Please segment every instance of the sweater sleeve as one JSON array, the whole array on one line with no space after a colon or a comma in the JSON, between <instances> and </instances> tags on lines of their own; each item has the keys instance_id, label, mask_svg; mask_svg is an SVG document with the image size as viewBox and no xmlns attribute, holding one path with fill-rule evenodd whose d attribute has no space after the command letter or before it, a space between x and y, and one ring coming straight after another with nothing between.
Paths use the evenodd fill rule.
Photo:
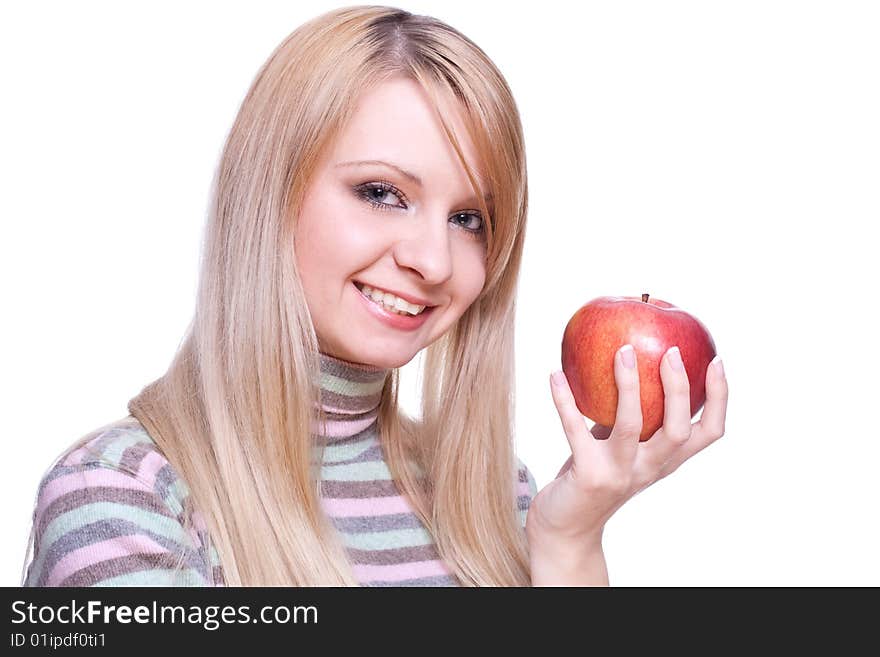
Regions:
<instances>
[{"instance_id":1,"label":"sweater sleeve","mask_svg":"<svg viewBox=\"0 0 880 657\"><path fill-rule=\"evenodd\" d=\"M172 509L153 487L125 469L98 461L71 464L57 464L40 482L33 519L34 552L23 585L32 587L71 586L209 586L209 577L203 553L199 549L197 532L184 528L183 514Z\"/></svg>"},{"instance_id":2,"label":"sweater sleeve","mask_svg":"<svg viewBox=\"0 0 880 657\"><path fill-rule=\"evenodd\" d=\"M522 461L518 459L517 507L521 524L525 528L527 513L532 500L537 494L537 484L532 474L526 465Z\"/></svg>"}]
</instances>

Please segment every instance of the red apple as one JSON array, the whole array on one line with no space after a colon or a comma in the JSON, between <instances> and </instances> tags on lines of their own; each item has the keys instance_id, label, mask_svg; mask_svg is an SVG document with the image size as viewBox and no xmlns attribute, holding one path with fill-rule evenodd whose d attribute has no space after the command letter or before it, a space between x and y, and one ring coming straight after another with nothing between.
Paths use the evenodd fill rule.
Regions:
<instances>
[{"instance_id":1,"label":"red apple","mask_svg":"<svg viewBox=\"0 0 880 657\"><path fill-rule=\"evenodd\" d=\"M578 408L583 415L601 425L612 427L615 421L618 402L618 392L613 368L615 352L625 344L631 344L636 352L643 423L640 441L646 441L662 426L664 413L664 392L660 376L660 362L666 351L673 346L679 347L690 385L690 409L692 418L705 403L705 373L716 353L714 342L708 330L697 318L667 302L643 294L641 298L610 296L596 298L583 305L570 319L564 332L562 343L562 366Z\"/></svg>"}]
</instances>

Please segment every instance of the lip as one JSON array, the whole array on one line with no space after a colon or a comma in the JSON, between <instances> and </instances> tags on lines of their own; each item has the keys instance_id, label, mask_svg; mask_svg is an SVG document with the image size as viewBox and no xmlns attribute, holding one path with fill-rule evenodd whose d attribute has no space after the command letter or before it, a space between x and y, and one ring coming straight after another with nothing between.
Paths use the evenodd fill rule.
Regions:
<instances>
[{"instance_id":1,"label":"lip","mask_svg":"<svg viewBox=\"0 0 880 657\"><path fill-rule=\"evenodd\" d=\"M421 298L401 293L392 289L372 285L361 281L355 281L359 284L368 286L374 289L378 289L392 294L412 304L421 306L434 307L435 305Z\"/></svg>"},{"instance_id":2,"label":"lip","mask_svg":"<svg viewBox=\"0 0 880 657\"><path fill-rule=\"evenodd\" d=\"M434 310L434 306L427 307L423 312L416 316L408 316L395 314L385 310L361 292L356 285L352 284L357 295L366 308L373 316L382 321L389 326L400 330L409 331L415 330L422 326Z\"/></svg>"}]
</instances>

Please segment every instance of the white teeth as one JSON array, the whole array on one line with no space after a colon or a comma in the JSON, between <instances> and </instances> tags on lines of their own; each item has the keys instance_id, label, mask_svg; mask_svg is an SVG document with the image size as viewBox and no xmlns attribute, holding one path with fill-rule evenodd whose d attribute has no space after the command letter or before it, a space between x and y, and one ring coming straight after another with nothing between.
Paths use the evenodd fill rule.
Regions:
<instances>
[{"instance_id":1,"label":"white teeth","mask_svg":"<svg viewBox=\"0 0 880 657\"><path fill-rule=\"evenodd\" d=\"M410 303L390 293L363 285L361 288L364 294L376 302L383 305L388 310L398 314L417 315L423 311L426 306L416 305Z\"/></svg>"}]
</instances>

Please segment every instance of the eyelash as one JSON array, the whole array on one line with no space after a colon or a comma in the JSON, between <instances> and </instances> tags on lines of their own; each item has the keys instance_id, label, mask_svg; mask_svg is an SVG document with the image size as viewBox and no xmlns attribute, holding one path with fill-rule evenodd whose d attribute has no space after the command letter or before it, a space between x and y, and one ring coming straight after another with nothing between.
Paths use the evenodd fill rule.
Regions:
<instances>
[{"instance_id":1,"label":"eyelash","mask_svg":"<svg viewBox=\"0 0 880 657\"><path fill-rule=\"evenodd\" d=\"M365 183L357 186L355 190L358 196L377 209L384 211L395 209L404 209L377 201L369 196L369 192L376 190L381 190L386 193L391 193L398 197L401 201L405 203L407 199L399 189L391 183L386 181L380 181L373 183ZM477 229L468 228L456 222L456 226L466 231L474 237L479 237L483 235L485 231L484 220L481 213L476 211L463 211L455 213L455 217L463 215L477 217L480 219L480 227Z\"/></svg>"}]
</instances>

